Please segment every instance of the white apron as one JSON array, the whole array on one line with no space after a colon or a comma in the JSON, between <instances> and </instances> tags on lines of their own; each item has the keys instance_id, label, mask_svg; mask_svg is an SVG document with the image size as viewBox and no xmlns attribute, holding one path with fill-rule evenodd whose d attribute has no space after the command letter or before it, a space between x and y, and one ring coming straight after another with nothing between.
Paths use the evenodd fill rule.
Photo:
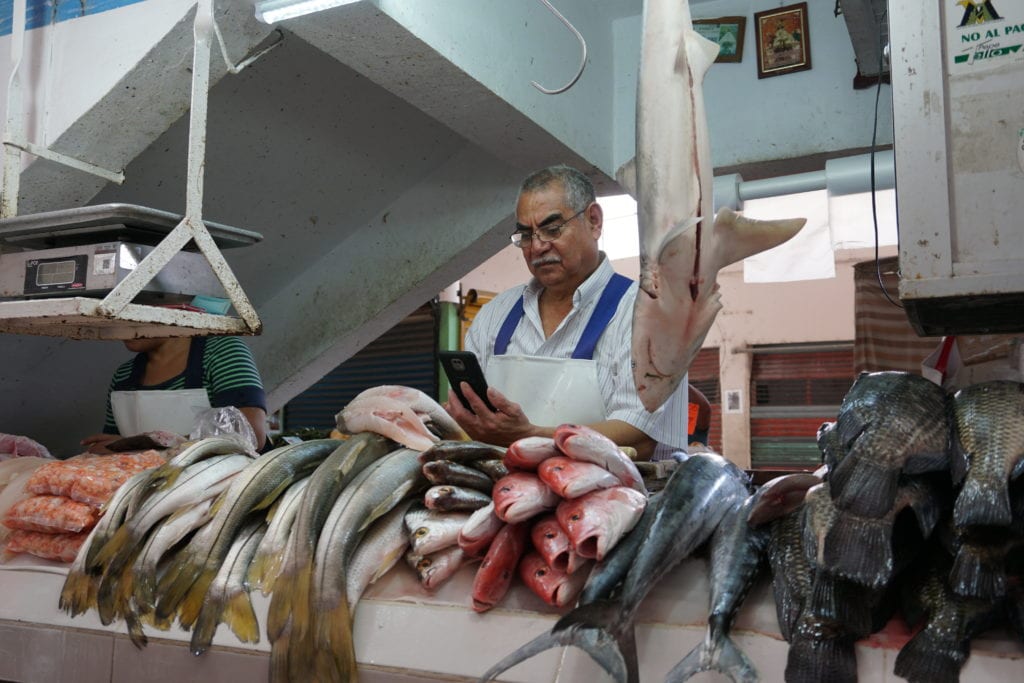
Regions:
<instances>
[{"instance_id":1,"label":"white apron","mask_svg":"<svg viewBox=\"0 0 1024 683\"><path fill-rule=\"evenodd\" d=\"M205 389L114 391L110 394L112 411L120 434L124 436L131 436L151 431L166 431L186 437L192 431L197 414L201 411L210 408L209 398Z\"/></svg>"},{"instance_id":2,"label":"white apron","mask_svg":"<svg viewBox=\"0 0 1024 683\"><path fill-rule=\"evenodd\" d=\"M564 423L587 424L606 420L605 408L594 361L581 359L562 359L533 356L496 355L490 359L485 373L489 385L493 386L509 399L519 404L531 423L540 426L554 427Z\"/></svg>"}]
</instances>

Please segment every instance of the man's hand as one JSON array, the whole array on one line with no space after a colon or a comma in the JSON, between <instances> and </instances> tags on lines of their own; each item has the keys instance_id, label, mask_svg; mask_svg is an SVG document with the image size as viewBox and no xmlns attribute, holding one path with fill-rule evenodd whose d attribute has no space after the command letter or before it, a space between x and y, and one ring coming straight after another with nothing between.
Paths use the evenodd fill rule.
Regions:
<instances>
[{"instance_id":1,"label":"man's hand","mask_svg":"<svg viewBox=\"0 0 1024 683\"><path fill-rule=\"evenodd\" d=\"M487 398L498 412L491 411L466 382L460 382L460 389L468 402L472 412L463 405L455 394L450 389L446 410L467 433L473 439L495 445L506 446L521 438L544 434L543 430L532 424L527 418L518 404L511 401L492 386L487 389Z\"/></svg>"},{"instance_id":2,"label":"man's hand","mask_svg":"<svg viewBox=\"0 0 1024 683\"><path fill-rule=\"evenodd\" d=\"M110 454L113 452L105 447L110 443L123 437L119 435L105 434L96 434L85 437L81 440L80 444L86 448L86 452L97 454Z\"/></svg>"}]
</instances>

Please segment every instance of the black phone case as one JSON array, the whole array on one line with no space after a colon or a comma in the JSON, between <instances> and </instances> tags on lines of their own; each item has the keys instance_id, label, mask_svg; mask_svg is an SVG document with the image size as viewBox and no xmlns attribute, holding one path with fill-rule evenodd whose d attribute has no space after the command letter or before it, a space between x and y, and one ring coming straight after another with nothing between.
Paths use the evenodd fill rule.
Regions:
<instances>
[{"instance_id":1,"label":"black phone case","mask_svg":"<svg viewBox=\"0 0 1024 683\"><path fill-rule=\"evenodd\" d=\"M465 381L482 400L489 409L497 412L486 396L487 383L475 354L464 351L440 351L439 358L453 391L465 408L473 412L461 391L459 383Z\"/></svg>"}]
</instances>

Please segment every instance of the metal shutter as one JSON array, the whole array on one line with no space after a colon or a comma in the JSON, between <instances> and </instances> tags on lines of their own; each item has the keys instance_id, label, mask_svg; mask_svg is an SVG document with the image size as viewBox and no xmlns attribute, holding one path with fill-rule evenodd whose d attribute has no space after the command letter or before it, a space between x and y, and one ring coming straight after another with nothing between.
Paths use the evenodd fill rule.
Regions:
<instances>
[{"instance_id":1,"label":"metal shutter","mask_svg":"<svg viewBox=\"0 0 1024 683\"><path fill-rule=\"evenodd\" d=\"M821 458L816 442L816 431L823 422L835 420L841 402L855 379L853 368L853 344L848 342L823 344L780 345L753 348L751 379L751 460L753 469L774 468L813 468L820 464Z\"/></svg>"},{"instance_id":2,"label":"metal shutter","mask_svg":"<svg viewBox=\"0 0 1024 683\"><path fill-rule=\"evenodd\" d=\"M335 415L354 397L368 388L388 384L397 384L417 388L432 397L436 397L437 387L436 364L436 316L433 306L428 304L418 310L326 375L314 385L288 403L284 411L284 428L290 430L305 428L329 430L335 428Z\"/></svg>"}]
</instances>

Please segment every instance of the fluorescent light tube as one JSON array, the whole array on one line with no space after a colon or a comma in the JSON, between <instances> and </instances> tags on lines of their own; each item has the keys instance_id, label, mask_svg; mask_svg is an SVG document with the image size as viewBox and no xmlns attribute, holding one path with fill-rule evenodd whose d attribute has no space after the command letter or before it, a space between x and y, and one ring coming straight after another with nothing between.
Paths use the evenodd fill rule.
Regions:
<instances>
[{"instance_id":1,"label":"fluorescent light tube","mask_svg":"<svg viewBox=\"0 0 1024 683\"><path fill-rule=\"evenodd\" d=\"M360 0L264 0L255 4L255 16L259 21L270 24L319 11L353 3Z\"/></svg>"}]
</instances>

